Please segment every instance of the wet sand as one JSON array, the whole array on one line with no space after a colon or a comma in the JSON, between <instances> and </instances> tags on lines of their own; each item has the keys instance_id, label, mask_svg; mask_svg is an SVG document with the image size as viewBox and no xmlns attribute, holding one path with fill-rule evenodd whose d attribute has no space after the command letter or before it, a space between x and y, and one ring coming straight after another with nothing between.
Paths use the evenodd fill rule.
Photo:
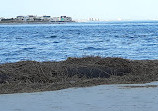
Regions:
<instances>
[{"instance_id":1,"label":"wet sand","mask_svg":"<svg viewBox=\"0 0 158 111\"><path fill-rule=\"evenodd\" d=\"M158 107L158 98L157 93L158 91L158 87L152 87L146 88L145 86L147 86L158 85L158 82L151 82L153 83L141 84L128 84L106 85L101 85L92 87L84 88L72 88L56 91L38 92L34 93L10 94L4 94L0 95L0 108L4 111L42 111L46 110L47 111L157 111ZM137 88L124 88L128 86L128 87L133 86L137 86ZM145 87L138 87L140 86L144 86Z\"/></svg>"}]
</instances>

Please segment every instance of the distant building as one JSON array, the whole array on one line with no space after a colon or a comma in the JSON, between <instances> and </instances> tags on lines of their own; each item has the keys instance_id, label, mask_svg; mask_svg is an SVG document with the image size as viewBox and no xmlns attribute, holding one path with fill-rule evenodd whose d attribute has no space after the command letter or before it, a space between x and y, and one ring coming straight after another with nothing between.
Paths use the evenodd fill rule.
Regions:
<instances>
[{"instance_id":1,"label":"distant building","mask_svg":"<svg viewBox=\"0 0 158 111\"><path fill-rule=\"evenodd\" d=\"M2 17L1 22L14 22L16 20L13 18L3 18Z\"/></svg>"},{"instance_id":2,"label":"distant building","mask_svg":"<svg viewBox=\"0 0 158 111\"><path fill-rule=\"evenodd\" d=\"M89 21L95 21L95 19L93 18L89 18Z\"/></svg>"},{"instance_id":3,"label":"distant building","mask_svg":"<svg viewBox=\"0 0 158 111\"><path fill-rule=\"evenodd\" d=\"M89 18L89 21L101 21L99 19L95 18Z\"/></svg>"},{"instance_id":4,"label":"distant building","mask_svg":"<svg viewBox=\"0 0 158 111\"><path fill-rule=\"evenodd\" d=\"M34 21L35 17L36 18L38 17L33 15L30 15L26 16L26 21Z\"/></svg>"},{"instance_id":5,"label":"distant building","mask_svg":"<svg viewBox=\"0 0 158 111\"><path fill-rule=\"evenodd\" d=\"M18 16L15 18L0 18L0 21L3 22L72 22L72 18L70 17L65 16L55 17L50 18L52 17L50 16L45 15L43 16L39 16L29 15L27 16Z\"/></svg>"},{"instance_id":6,"label":"distant building","mask_svg":"<svg viewBox=\"0 0 158 111\"><path fill-rule=\"evenodd\" d=\"M71 17L61 16L60 19L60 21L68 22L72 21L72 18Z\"/></svg>"},{"instance_id":7,"label":"distant building","mask_svg":"<svg viewBox=\"0 0 158 111\"><path fill-rule=\"evenodd\" d=\"M17 16L16 19L18 21L26 21L26 17L24 16Z\"/></svg>"},{"instance_id":8,"label":"distant building","mask_svg":"<svg viewBox=\"0 0 158 111\"><path fill-rule=\"evenodd\" d=\"M60 17L53 17L52 19L51 17L51 22L56 22L60 21Z\"/></svg>"},{"instance_id":9,"label":"distant building","mask_svg":"<svg viewBox=\"0 0 158 111\"><path fill-rule=\"evenodd\" d=\"M43 16L42 15L42 20L45 21L50 21L51 20L51 16L45 16L47 15Z\"/></svg>"},{"instance_id":10,"label":"distant building","mask_svg":"<svg viewBox=\"0 0 158 111\"><path fill-rule=\"evenodd\" d=\"M51 22L72 22L72 18L70 17L64 16L60 16L62 17L53 17L51 20Z\"/></svg>"},{"instance_id":11,"label":"distant building","mask_svg":"<svg viewBox=\"0 0 158 111\"><path fill-rule=\"evenodd\" d=\"M40 22L44 20L40 17L38 17L34 18L35 23L36 22Z\"/></svg>"},{"instance_id":12,"label":"distant building","mask_svg":"<svg viewBox=\"0 0 158 111\"><path fill-rule=\"evenodd\" d=\"M27 16L17 16L16 19L18 21L22 21L20 22L24 21L22 22L31 21L36 21L37 22L42 21L41 17L33 16L34 15L29 15Z\"/></svg>"}]
</instances>

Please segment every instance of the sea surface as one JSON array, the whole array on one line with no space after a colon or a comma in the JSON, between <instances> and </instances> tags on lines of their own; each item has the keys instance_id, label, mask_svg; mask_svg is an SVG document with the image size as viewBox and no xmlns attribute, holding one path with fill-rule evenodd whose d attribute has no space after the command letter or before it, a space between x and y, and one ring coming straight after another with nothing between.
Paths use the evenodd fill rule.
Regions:
<instances>
[{"instance_id":1,"label":"sea surface","mask_svg":"<svg viewBox=\"0 0 158 111\"><path fill-rule=\"evenodd\" d=\"M98 22L80 23L58 24L32 24L10 25L0 25L0 63L16 62L18 61L25 60L48 61L57 61L64 60L68 57L79 57L90 56L113 57L120 57L128 59L136 60L153 59L158 59L158 21L137 21L133 22L132 21L128 22Z\"/></svg>"}]
</instances>

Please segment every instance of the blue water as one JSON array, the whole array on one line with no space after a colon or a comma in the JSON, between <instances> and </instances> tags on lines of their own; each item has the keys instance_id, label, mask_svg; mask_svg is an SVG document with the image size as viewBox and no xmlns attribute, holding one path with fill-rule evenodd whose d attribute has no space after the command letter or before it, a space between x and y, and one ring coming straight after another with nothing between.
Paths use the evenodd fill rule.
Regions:
<instances>
[{"instance_id":1,"label":"blue water","mask_svg":"<svg viewBox=\"0 0 158 111\"><path fill-rule=\"evenodd\" d=\"M121 57L129 59L137 60L150 59L158 59L158 22L154 21L153 22L109 22L87 23L83 23L61 24L43 24L34 25L36 24L26 25L0 25L0 63L15 62L22 60L50 61L57 61L64 60L68 57L76 57L91 56L114 57Z\"/></svg>"}]
</instances>

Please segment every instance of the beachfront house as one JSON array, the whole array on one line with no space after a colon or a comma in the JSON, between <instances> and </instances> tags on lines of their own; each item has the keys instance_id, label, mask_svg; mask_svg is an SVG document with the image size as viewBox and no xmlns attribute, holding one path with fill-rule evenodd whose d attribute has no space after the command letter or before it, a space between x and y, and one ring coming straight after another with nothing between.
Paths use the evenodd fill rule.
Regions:
<instances>
[{"instance_id":1,"label":"beachfront house","mask_svg":"<svg viewBox=\"0 0 158 111\"><path fill-rule=\"evenodd\" d=\"M36 22L40 22L43 21L42 17L38 17L34 18L35 23Z\"/></svg>"},{"instance_id":2,"label":"beachfront house","mask_svg":"<svg viewBox=\"0 0 158 111\"><path fill-rule=\"evenodd\" d=\"M50 21L51 20L51 16L45 16L47 15L43 16L42 15L42 20L45 21Z\"/></svg>"},{"instance_id":3,"label":"beachfront house","mask_svg":"<svg viewBox=\"0 0 158 111\"><path fill-rule=\"evenodd\" d=\"M27 16L17 16L16 19L18 21L22 21L20 22L24 21L23 22L29 21L33 21L38 22L42 21L41 17L33 16L34 15L29 15Z\"/></svg>"},{"instance_id":4,"label":"beachfront house","mask_svg":"<svg viewBox=\"0 0 158 111\"><path fill-rule=\"evenodd\" d=\"M16 19L18 21L26 21L26 17L24 16L17 16Z\"/></svg>"},{"instance_id":5,"label":"beachfront house","mask_svg":"<svg viewBox=\"0 0 158 111\"><path fill-rule=\"evenodd\" d=\"M3 18L2 17L1 22L14 22L16 20L13 18Z\"/></svg>"},{"instance_id":6,"label":"beachfront house","mask_svg":"<svg viewBox=\"0 0 158 111\"><path fill-rule=\"evenodd\" d=\"M65 16L61 16L60 19L60 21L67 22L71 22L72 20L72 18L70 17Z\"/></svg>"},{"instance_id":7,"label":"beachfront house","mask_svg":"<svg viewBox=\"0 0 158 111\"><path fill-rule=\"evenodd\" d=\"M53 17L53 19L52 17L50 21L53 22L59 22L60 21L60 17Z\"/></svg>"},{"instance_id":8,"label":"beachfront house","mask_svg":"<svg viewBox=\"0 0 158 111\"><path fill-rule=\"evenodd\" d=\"M62 16L58 17L53 17L51 20L51 22L72 22L72 18L70 17L65 16Z\"/></svg>"},{"instance_id":9,"label":"beachfront house","mask_svg":"<svg viewBox=\"0 0 158 111\"><path fill-rule=\"evenodd\" d=\"M26 21L34 21L35 17L36 18L38 17L33 15L30 15L26 16Z\"/></svg>"},{"instance_id":10,"label":"beachfront house","mask_svg":"<svg viewBox=\"0 0 158 111\"><path fill-rule=\"evenodd\" d=\"M51 18L51 16L43 15L45 16L39 16L30 15L26 16L18 16L15 18L0 18L0 21L3 22L72 22L72 18L70 17L65 16L55 17Z\"/></svg>"}]
</instances>

